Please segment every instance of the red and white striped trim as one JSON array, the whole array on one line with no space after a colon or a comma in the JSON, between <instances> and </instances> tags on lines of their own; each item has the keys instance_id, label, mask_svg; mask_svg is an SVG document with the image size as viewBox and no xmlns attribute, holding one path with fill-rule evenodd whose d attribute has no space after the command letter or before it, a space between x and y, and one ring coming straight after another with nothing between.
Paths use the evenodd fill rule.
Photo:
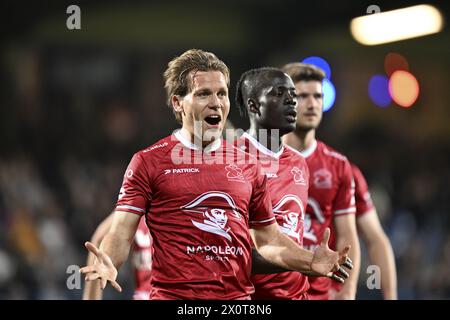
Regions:
<instances>
[{"instance_id":1,"label":"red and white striped trim","mask_svg":"<svg viewBox=\"0 0 450 320\"><path fill-rule=\"evenodd\" d=\"M139 212L139 213L143 213L147 212L143 209L136 207L128 205L120 205L115 208L117 209L126 209Z\"/></svg>"},{"instance_id":2,"label":"red and white striped trim","mask_svg":"<svg viewBox=\"0 0 450 320\"><path fill-rule=\"evenodd\" d=\"M345 214L356 213L356 208L354 207L350 207L352 208L343 209L334 211L334 214L337 215L341 215Z\"/></svg>"}]
</instances>

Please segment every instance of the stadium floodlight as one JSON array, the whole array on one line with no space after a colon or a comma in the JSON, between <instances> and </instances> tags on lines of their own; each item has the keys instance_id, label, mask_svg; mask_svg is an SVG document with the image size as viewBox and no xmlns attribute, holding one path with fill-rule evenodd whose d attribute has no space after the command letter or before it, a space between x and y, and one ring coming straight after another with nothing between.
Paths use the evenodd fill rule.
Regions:
<instances>
[{"instance_id":1,"label":"stadium floodlight","mask_svg":"<svg viewBox=\"0 0 450 320\"><path fill-rule=\"evenodd\" d=\"M364 45L376 45L418 37L436 33L442 30L443 26L443 17L440 11L434 6L423 4L400 9L372 14L355 18L350 22L350 31L355 40Z\"/></svg>"}]
</instances>

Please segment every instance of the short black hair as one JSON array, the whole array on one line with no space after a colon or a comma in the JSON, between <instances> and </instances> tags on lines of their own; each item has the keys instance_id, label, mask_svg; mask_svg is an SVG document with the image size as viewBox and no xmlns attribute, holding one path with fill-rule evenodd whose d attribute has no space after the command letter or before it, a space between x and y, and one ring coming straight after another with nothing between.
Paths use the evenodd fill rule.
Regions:
<instances>
[{"instance_id":1,"label":"short black hair","mask_svg":"<svg viewBox=\"0 0 450 320\"><path fill-rule=\"evenodd\" d=\"M262 67L260 68L252 69L247 71L242 74L236 86L236 93L235 100L238 107L241 116L244 117L248 116L248 112L246 104L246 100L250 97L255 97L261 88L261 85L265 84L267 80L267 75L271 73L284 73L281 69L272 67Z\"/></svg>"}]
</instances>

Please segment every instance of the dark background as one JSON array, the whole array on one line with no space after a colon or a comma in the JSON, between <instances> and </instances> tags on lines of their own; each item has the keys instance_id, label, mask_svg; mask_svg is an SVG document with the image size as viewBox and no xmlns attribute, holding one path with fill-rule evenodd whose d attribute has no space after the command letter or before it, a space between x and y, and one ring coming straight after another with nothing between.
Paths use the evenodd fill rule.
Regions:
<instances>
[{"instance_id":1,"label":"dark background","mask_svg":"<svg viewBox=\"0 0 450 320\"><path fill-rule=\"evenodd\" d=\"M172 114L165 104L162 76L169 60L190 48L200 48L216 53L231 68L230 98L234 98L234 85L243 71L260 66L279 66L314 54L326 58L332 67L332 79L337 91L336 104L325 116L317 136L345 154L361 168L367 179L383 225L392 242L397 260L399 297L403 299L450 299L450 250L449 191L450 171L449 78L450 52L448 27L438 34L379 46L363 46L354 41L349 32L351 18L366 14L367 5L376 4L384 11L421 3L417 1L312 1L308 2L263 0L235 1L167 1L144 2L42 1L36 2L8 1L1 3L0 108L0 299L79 299L82 290L69 290L66 286L68 265L84 265L85 253L83 245L98 224L114 207L124 171L133 153L170 134L177 126ZM370 77L375 74L384 74L384 56L390 52L400 53L408 60L410 70L418 79L421 91L417 102L409 109L400 108L393 103L387 108L379 108L372 103L366 91ZM366 288L368 262L365 258L361 271L358 298L380 299L380 291ZM133 287L128 264L121 272L119 279L126 291L121 296L107 288L106 298L130 298ZM81 7L81 30L68 30L66 9L71 3ZM230 119L236 127L248 128L232 102ZM429 1L448 19L449 2Z\"/></svg>"}]
</instances>

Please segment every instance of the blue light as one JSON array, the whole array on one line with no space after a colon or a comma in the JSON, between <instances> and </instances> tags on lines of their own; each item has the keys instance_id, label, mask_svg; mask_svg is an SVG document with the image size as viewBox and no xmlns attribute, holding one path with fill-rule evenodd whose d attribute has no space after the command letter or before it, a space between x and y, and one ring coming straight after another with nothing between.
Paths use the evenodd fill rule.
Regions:
<instances>
[{"instance_id":1,"label":"blue light","mask_svg":"<svg viewBox=\"0 0 450 320\"><path fill-rule=\"evenodd\" d=\"M327 112L329 110L333 107L335 101L336 93L335 88L332 82L328 79L324 79L322 87L323 87L323 95L324 93L323 102L323 112Z\"/></svg>"},{"instance_id":2,"label":"blue light","mask_svg":"<svg viewBox=\"0 0 450 320\"><path fill-rule=\"evenodd\" d=\"M386 76L382 75L376 75L371 78L369 82L368 89L369 96L374 104L380 107L388 107L391 103L392 99L389 92L389 80Z\"/></svg>"},{"instance_id":3,"label":"blue light","mask_svg":"<svg viewBox=\"0 0 450 320\"><path fill-rule=\"evenodd\" d=\"M314 65L320 68L325 72L326 76L326 78L330 79L331 77L331 68L328 62L324 59L320 57L316 56L311 56L306 58L301 62Z\"/></svg>"}]
</instances>

